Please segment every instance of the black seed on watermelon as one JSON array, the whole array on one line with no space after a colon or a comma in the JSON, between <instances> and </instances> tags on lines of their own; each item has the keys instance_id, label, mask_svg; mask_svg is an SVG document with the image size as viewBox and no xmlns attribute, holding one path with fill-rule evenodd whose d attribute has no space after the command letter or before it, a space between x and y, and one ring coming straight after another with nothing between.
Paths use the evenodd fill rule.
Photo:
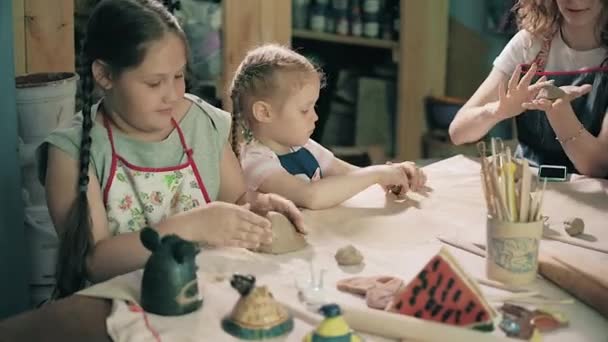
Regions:
<instances>
[{"instance_id":1,"label":"black seed on watermelon","mask_svg":"<svg viewBox=\"0 0 608 342\"><path fill-rule=\"evenodd\" d=\"M430 288L428 293L429 295L429 297L434 297L435 293L435 292L437 288L438 287L434 286Z\"/></svg>"},{"instance_id":2,"label":"black seed on watermelon","mask_svg":"<svg viewBox=\"0 0 608 342\"><path fill-rule=\"evenodd\" d=\"M453 311L452 309L447 309L443 314L441 320L443 321L441 322L446 322L450 317L452 315Z\"/></svg>"},{"instance_id":3,"label":"black seed on watermelon","mask_svg":"<svg viewBox=\"0 0 608 342\"><path fill-rule=\"evenodd\" d=\"M427 271L426 270L422 270L418 275L418 278L422 280L426 280Z\"/></svg>"},{"instance_id":4,"label":"black seed on watermelon","mask_svg":"<svg viewBox=\"0 0 608 342\"><path fill-rule=\"evenodd\" d=\"M437 271L438 267L439 267L440 261L439 259L436 259L433 264L432 266L432 270L435 271Z\"/></svg>"},{"instance_id":5,"label":"black seed on watermelon","mask_svg":"<svg viewBox=\"0 0 608 342\"><path fill-rule=\"evenodd\" d=\"M415 312L414 316L418 318L421 318L423 313L421 310L419 310Z\"/></svg>"},{"instance_id":6,"label":"black seed on watermelon","mask_svg":"<svg viewBox=\"0 0 608 342\"><path fill-rule=\"evenodd\" d=\"M432 298L430 298L427 302L425 306L425 310L429 311L429 310L433 309L433 308L436 304L435 300Z\"/></svg>"},{"instance_id":7,"label":"black seed on watermelon","mask_svg":"<svg viewBox=\"0 0 608 342\"><path fill-rule=\"evenodd\" d=\"M485 313L484 311L480 311L476 316L476 322L480 322L484 319Z\"/></svg>"},{"instance_id":8,"label":"black seed on watermelon","mask_svg":"<svg viewBox=\"0 0 608 342\"><path fill-rule=\"evenodd\" d=\"M454 302L458 302L459 299L461 295L461 290L457 290L453 296L453 298L452 298Z\"/></svg>"},{"instance_id":9,"label":"black seed on watermelon","mask_svg":"<svg viewBox=\"0 0 608 342\"><path fill-rule=\"evenodd\" d=\"M409 301L410 306L414 306L416 302L416 297L414 296L412 296Z\"/></svg>"},{"instance_id":10,"label":"black seed on watermelon","mask_svg":"<svg viewBox=\"0 0 608 342\"><path fill-rule=\"evenodd\" d=\"M395 307L397 310L401 310L403 303L402 301L398 301L395 306Z\"/></svg>"},{"instance_id":11,"label":"black seed on watermelon","mask_svg":"<svg viewBox=\"0 0 608 342\"><path fill-rule=\"evenodd\" d=\"M444 302L446 301L446 298L448 294L448 290L444 290L442 293L441 297L441 301Z\"/></svg>"},{"instance_id":12,"label":"black seed on watermelon","mask_svg":"<svg viewBox=\"0 0 608 342\"><path fill-rule=\"evenodd\" d=\"M428 281L425 277L424 279L421 279L421 285L420 285L422 289L426 289L428 285Z\"/></svg>"},{"instance_id":13,"label":"black seed on watermelon","mask_svg":"<svg viewBox=\"0 0 608 342\"><path fill-rule=\"evenodd\" d=\"M457 310L455 314L455 316L456 324L460 324L461 312L461 310Z\"/></svg>"},{"instance_id":14,"label":"black seed on watermelon","mask_svg":"<svg viewBox=\"0 0 608 342\"><path fill-rule=\"evenodd\" d=\"M439 274L436 282L435 286L439 287L441 284L443 279L443 275L441 274Z\"/></svg>"},{"instance_id":15,"label":"black seed on watermelon","mask_svg":"<svg viewBox=\"0 0 608 342\"><path fill-rule=\"evenodd\" d=\"M421 287L417 286L416 285L413 289L413 295L416 296L418 295L421 289Z\"/></svg>"},{"instance_id":16,"label":"black seed on watermelon","mask_svg":"<svg viewBox=\"0 0 608 342\"><path fill-rule=\"evenodd\" d=\"M466 313L468 314L472 311L475 306L475 303L473 301L469 301L469 302L466 307L465 310Z\"/></svg>"},{"instance_id":17,"label":"black seed on watermelon","mask_svg":"<svg viewBox=\"0 0 608 342\"><path fill-rule=\"evenodd\" d=\"M436 305L432 311L431 314L432 317L434 317L442 310L443 306L441 305Z\"/></svg>"},{"instance_id":18,"label":"black seed on watermelon","mask_svg":"<svg viewBox=\"0 0 608 342\"><path fill-rule=\"evenodd\" d=\"M447 287L449 289L451 289L454 284L454 280L455 279L451 278L448 280Z\"/></svg>"}]
</instances>

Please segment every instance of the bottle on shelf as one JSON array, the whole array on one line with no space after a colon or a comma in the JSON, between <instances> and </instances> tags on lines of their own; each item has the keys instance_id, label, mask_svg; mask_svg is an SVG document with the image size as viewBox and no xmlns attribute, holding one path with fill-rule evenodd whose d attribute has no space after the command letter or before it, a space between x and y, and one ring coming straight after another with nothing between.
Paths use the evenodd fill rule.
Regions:
<instances>
[{"instance_id":1,"label":"bottle on shelf","mask_svg":"<svg viewBox=\"0 0 608 342\"><path fill-rule=\"evenodd\" d=\"M305 29L307 28L309 8L310 8L310 0L292 0L292 22L293 28L298 29Z\"/></svg>"},{"instance_id":2,"label":"bottle on shelf","mask_svg":"<svg viewBox=\"0 0 608 342\"><path fill-rule=\"evenodd\" d=\"M356 0L351 6L350 28L350 32L352 36L362 36L363 30L363 25L361 9Z\"/></svg>"},{"instance_id":3,"label":"bottle on shelf","mask_svg":"<svg viewBox=\"0 0 608 342\"><path fill-rule=\"evenodd\" d=\"M318 0L311 6L310 17L310 30L320 32L325 32L327 28L328 0Z\"/></svg>"},{"instance_id":4,"label":"bottle on shelf","mask_svg":"<svg viewBox=\"0 0 608 342\"><path fill-rule=\"evenodd\" d=\"M399 40L400 32L400 0L391 0L392 4L391 5L391 11L393 15L393 22L392 33L393 39L397 41Z\"/></svg>"}]
</instances>

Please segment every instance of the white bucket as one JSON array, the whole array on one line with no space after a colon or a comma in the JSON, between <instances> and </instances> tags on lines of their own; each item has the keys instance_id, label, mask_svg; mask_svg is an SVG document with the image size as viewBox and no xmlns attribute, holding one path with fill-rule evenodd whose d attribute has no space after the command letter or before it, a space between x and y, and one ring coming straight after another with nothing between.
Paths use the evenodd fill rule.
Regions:
<instances>
[{"instance_id":1,"label":"white bucket","mask_svg":"<svg viewBox=\"0 0 608 342\"><path fill-rule=\"evenodd\" d=\"M46 206L25 207L25 234L29 249L31 261L30 285L50 285L55 284L55 273L59 243L59 241Z\"/></svg>"},{"instance_id":2,"label":"white bucket","mask_svg":"<svg viewBox=\"0 0 608 342\"><path fill-rule=\"evenodd\" d=\"M34 150L55 128L67 127L71 124L75 110L75 101L78 76L74 73L62 72L64 73L39 73L20 76L16 78L16 99L18 119L18 132L20 139L20 153L22 169L22 186L28 193L30 204L35 205L45 205L44 190L37 177L37 168L34 158Z\"/></svg>"},{"instance_id":3,"label":"white bucket","mask_svg":"<svg viewBox=\"0 0 608 342\"><path fill-rule=\"evenodd\" d=\"M75 112L75 100L78 75L74 73L64 72L62 73L39 73L20 76L16 78L16 100L18 117L19 135L25 143L40 143L57 127L66 127L70 124Z\"/></svg>"}]
</instances>

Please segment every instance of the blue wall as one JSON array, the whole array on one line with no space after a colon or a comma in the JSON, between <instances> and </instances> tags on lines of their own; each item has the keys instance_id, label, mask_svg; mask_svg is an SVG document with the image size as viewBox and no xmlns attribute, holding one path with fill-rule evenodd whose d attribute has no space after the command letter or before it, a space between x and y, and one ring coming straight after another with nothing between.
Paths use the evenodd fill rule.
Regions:
<instances>
[{"instance_id":1,"label":"blue wall","mask_svg":"<svg viewBox=\"0 0 608 342\"><path fill-rule=\"evenodd\" d=\"M488 72L491 70L493 60L502 50L508 41L508 37L507 36L489 32L486 29L486 15L487 1L497 1L495 0L451 0L449 6L450 4L449 12L451 17L471 29L475 31L479 32L488 45L489 48L486 60L486 65Z\"/></svg>"},{"instance_id":2,"label":"blue wall","mask_svg":"<svg viewBox=\"0 0 608 342\"><path fill-rule=\"evenodd\" d=\"M450 3L449 13L451 18L459 22L472 30L477 31L488 45L488 52L485 59L485 67L488 74L492 68L492 64L494 60L502 50L507 43L509 39L507 35L490 32L486 27L486 13L488 1L504 1L502 0L451 0ZM512 136L511 120L507 120L500 123L489 132L489 136L499 137L509 140Z\"/></svg>"},{"instance_id":3,"label":"blue wall","mask_svg":"<svg viewBox=\"0 0 608 342\"><path fill-rule=\"evenodd\" d=\"M28 308L29 303L28 286L28 264L23 220L23 207L20 186L21 182L17 146L17 116L16 111L14 73L12 0L1 0L0 5L0 41L4 45L0 49L0 103L2 104L0 114L0 179L0 319L20 312Z\"/></svg>"}]
</instances>

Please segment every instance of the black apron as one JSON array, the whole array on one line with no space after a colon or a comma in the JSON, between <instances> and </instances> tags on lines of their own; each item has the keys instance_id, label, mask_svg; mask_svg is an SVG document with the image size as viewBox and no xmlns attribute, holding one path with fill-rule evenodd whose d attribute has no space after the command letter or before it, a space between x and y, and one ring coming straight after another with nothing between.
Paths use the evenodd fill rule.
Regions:
<instances>
[{"instance_id":1,"label":"black apron","mask_svg":"<svg viewBox=\"0 0 608 342\"><path fill-rule=\"evenodd\" d=\"M573 71L544 71L544 67L550 46L550 40L544 44L535 61L539 67L533 81L545 75L548 80L552 80L557 87L569 85L579 86L586 84L592 84L592 90L587 94L570 102L576 116L587 131L595 137L599 134L608 106L608 64L606 60L598 67ZM516 124L519 143L517 154L529 160L531 165L538 166L545 164L566 166L569 173L579 173L564 151L560 143L556 139L556 135L548 120L544 111L534 110L528 110L516 117ZM525 65L522 69L522 76L527 70L530 65Z\"/></svg>"}]
</instances>

